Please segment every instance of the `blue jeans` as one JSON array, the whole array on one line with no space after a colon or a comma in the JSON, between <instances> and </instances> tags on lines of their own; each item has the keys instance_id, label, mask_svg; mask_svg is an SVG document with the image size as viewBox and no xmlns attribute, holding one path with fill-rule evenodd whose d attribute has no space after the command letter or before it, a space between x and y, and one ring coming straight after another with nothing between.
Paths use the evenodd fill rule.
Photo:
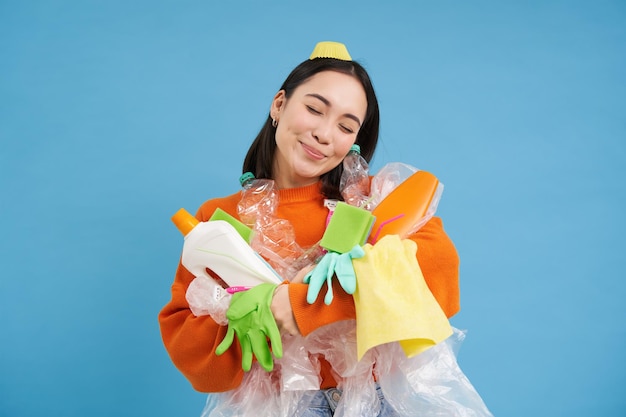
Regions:
<instances>
[{"instance_id":1,"label":"blue jeans","mask_svg":"<svg viewBox=\"0 0 626 417\"><path fill-rule=\"evenodd\" d=\"M335 388L325 389L327 390L313 391L306 394L302 400L309 404L306 411L298 413L298 417L332 417L337 407L342 395L341 391ZM377 417L393 417L397 415L393 409L384 398L381 388L377 385L377 394L381 404L381 410Z\"/></svg>"}]
</instances>

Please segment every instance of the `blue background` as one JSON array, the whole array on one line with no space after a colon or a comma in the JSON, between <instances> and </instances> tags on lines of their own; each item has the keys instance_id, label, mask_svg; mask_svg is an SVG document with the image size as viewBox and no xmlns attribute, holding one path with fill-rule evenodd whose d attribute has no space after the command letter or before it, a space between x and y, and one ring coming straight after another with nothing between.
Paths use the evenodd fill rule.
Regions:
<instances>
[{"instance_id":1,"label":"blue background","mask_svg":"<svg viewBox=\"0 0 626 417\"><path fill-rule=\"evenodd\" d=\"M194 212L205 199L235 192L244 152L269 111L270 100L290 70L307 57L317 40L342 40L371 73L381 104L381 143L371 171L398 160L435 173L446 186L439 212L461 255L462 310L451 322L469 333L458 358L462 368L496 416L626 416L624 225L626 189L626 3L622 1L442 1L436 2L322 1L299 4L295 2L0 1L0 416L198 416L205 401L171 365L160 338L156 315L167 300L183 240L168 218L181 206Z\"/></svg>"}]
</instances>

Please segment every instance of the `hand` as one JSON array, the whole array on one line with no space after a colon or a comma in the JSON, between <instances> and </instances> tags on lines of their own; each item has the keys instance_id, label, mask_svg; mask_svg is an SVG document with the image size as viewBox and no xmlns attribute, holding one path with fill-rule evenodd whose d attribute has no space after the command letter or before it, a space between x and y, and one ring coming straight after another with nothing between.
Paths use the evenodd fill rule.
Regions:
<instances>
[{"instance_id":1,"label":"hand","mask_svg":"<svg viewBox=\"0 0 626 417\"><path fill-rule=\"evenodd\" d=\"M352 264L352 259L363 257L365 253L360 245L355 245L350 251L342 254L335 252L329 252L325 254L320 262L314 269L305 276L304 280L309 286L307 293L307 303L314 304L325 281L327 285L327 292L324 299L325 304L328 305L332 302L333 297L332 284L332 278L335 274L343 289L349 294L353 294L356 289L356 276Z\"/></svg>"},{"instance_id":2,"label":"hand","mask_svg":"<svg viewBox=\"0 0 626 417\"><path fill-rule=\"evenodd\" d=\"M223 354L232 344L236 333L242 352L242 369L247 372L251 369L253 354L264 369L269 372L273 369L273 362L272 353L268 344L268 337L271 344L275 358L282 358L282 343L279 330L270 308L276 284L263 283L248 290L233 294L226 316L229 321L226 335L216 350L217 355Z\"/></svg>"},{"instance_id":3,"label":"hand","mask_svg":"<svg viewBox=\"0 0 626 417\"><path fill-rule=\"evenodd\" d=\"M288 285L279 285L276 289L271 304L271 310L281 333L287 333L291 335L301 335L294 316L289 297L289 289Z\"/></svg>"},{"instance_id":4,"label":"hand","mask_svg":"<svg viewBox=\"0 0 626 417\"><path fill-rule=\"evenodd\" d=\"M315 264L311 264L299 270L295 276L290 282L293 283L304 283L304 280L305 276L314 270L316 265Z\"/></svg>"}]
</instances>

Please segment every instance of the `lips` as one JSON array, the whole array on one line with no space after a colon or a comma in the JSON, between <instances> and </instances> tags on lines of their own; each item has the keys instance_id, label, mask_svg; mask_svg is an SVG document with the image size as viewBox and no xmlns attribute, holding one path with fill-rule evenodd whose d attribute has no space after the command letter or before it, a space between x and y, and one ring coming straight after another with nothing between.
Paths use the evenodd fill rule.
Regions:
<instances>
[{"instance_id":1,"label":"lips","mask_svg":"<svg viewBox=\"0 0 626 417\"><path fill-rule=\"evenodd\" d=\"M301 143L302 147L306 154L310 156L312 158L318 160L320 160L326 157L325 155L313 148L303 143Z\"/></svg>"}]
</instances>

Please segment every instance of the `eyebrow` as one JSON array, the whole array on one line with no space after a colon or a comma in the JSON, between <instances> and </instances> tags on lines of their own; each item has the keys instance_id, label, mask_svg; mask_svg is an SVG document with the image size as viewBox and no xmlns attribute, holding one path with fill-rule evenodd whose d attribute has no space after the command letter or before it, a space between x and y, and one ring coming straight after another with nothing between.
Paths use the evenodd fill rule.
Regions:
<instances>
[{"instance_id":1,"label":"eyebrow","mask_svg":"<svg viewBox=\"0 0 626 417\"><path fill-rule=\"evenodd\" d=\"M308 96L316 98L323 102L325 105L330 107L331 105L330 101L328 100L324 97L318 94L312 93L306 94L306 96ZM351 113L347 113L342 116L352 119L358 123L360 127L361 126L361 122L359 118Z\"/></svg>"}]
</instances>

